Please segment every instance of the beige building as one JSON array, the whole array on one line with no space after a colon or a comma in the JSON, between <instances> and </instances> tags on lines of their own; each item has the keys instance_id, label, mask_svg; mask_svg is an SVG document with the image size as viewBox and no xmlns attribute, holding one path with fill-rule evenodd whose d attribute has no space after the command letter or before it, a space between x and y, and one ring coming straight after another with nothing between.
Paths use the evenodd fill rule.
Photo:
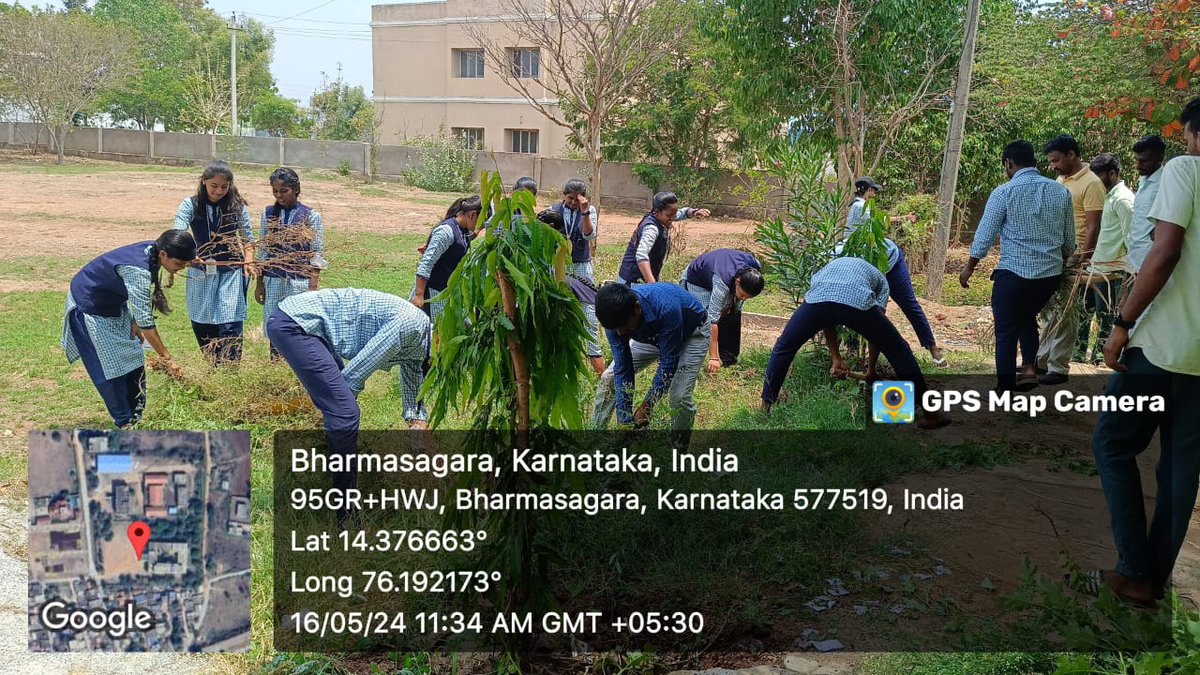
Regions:
<instances>
[{"instance_id":1,"label":"beige building","mask_svg":"<svg viewBox=\"0 0 1200 675\"><path fill-rule=\"evenodd\" d=\"M485 61L484 52L463 28L468 24L483 28L491 37L492 44L502 45L514 73L529 81L531 91L541 104L558 109L552 95L534 81L545 75L543 61L537 48L519 44L504 28L504 4L495 0L443 0L423 3L375 5L372 10L374 100L381 117L380 137L385 144L403 144L405 139L436 134L441 126L463 139L464 143L483 150L561 157L566 145L566 130L545 118L524 98L508 86Z\"/></svg>"}]
</instances>

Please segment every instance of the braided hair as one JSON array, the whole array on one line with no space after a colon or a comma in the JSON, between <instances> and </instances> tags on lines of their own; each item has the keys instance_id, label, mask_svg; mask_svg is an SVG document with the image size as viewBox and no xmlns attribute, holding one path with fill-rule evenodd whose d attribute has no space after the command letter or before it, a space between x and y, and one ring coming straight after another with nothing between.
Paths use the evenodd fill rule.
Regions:
<instances>
[{"instance_id":1,"label":"braided hair","mask_svg":"<svg viewBox=\"0 0 1200 675\"><path fill-rule=\"evenodd\" d=\"M161 286L159 252L165 252L167 257L190 262L195 259L197 246L193 235L185 230L176 230L172 229L164 232L151 246L149 252L149 270L153 286L151 303L153 308L164 314L169 314L171 309Z\"/></svg>"},{"instance_id":2,"label":"braided hair","mask_svg":"<svg viewBox=\"0 0 1200 675\"><path fill-rule=\"evenodd\" d=\"M593 281L572 272L567 272L565 276L580 282L593 291L597 291L598 287Z\"/></svg>"}]
</instances>

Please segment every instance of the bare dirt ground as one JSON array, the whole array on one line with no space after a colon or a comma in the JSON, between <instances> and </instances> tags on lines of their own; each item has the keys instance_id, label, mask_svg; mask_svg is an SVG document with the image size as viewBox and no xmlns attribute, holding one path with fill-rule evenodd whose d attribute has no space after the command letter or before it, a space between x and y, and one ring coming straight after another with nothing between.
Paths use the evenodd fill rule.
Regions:
<instances>
[{"instance_id":1,"label":"bare dirt ground","mask_svg":"<svg viewBox=\"0 0 1200 675\"><path fill-rule=\"evenodd\" d=\"M66 255L79 258L110 250L115 243L153 237L171 227L178 203L198 190L199 170L145 170L133 165L68 157L67 161L79 171L70 173L31 173L0 170L0 260L29 256ZM368 184L306 171L302 176L302 200L321 212L326 225L345 231L391 234L424 234L440 220L454 196L423 192L396 183L378 182ZM754 227L751 221L716 217L686 225L683 231L688 249L703 250L747 237ZM248 202L254 223L265 206L273 202L265 170L249 175L239 172L235 183ZM601 218L600 243L626 243L642 213L607 210ZM40 162L26 153L0 150L0 165L14 163L25 165L50 164L48 156L43 155ZM549 199L543 195L538 202L548 205ZM94 174L85 168L96 167Z\"/></svg>"}]
</instances>

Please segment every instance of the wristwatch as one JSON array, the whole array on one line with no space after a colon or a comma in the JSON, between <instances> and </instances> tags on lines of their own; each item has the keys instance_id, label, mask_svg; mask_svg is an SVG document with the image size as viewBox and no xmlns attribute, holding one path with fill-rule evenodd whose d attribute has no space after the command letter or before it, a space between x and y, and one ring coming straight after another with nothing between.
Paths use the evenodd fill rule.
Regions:
<instances>
[{"instance_id":1,"label":"wristwatch","mask_svg":"<svg viewBox=\"0 0 1200 675\"><path fill-rule=\"evenodd\" d=\"M1114 321L1114 325L1124 329L1129 330L1133 329L1136 324L1136 321L1128 321L1124 319L1122 315L1118 314Z\"/></svg>"}]
</instances>

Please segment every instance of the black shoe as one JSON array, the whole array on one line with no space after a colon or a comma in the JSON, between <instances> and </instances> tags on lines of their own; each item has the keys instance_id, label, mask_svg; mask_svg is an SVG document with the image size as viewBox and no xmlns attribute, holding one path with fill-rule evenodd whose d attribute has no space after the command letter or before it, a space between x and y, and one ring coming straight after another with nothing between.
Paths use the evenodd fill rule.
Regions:
<instances>
[{"instance_id":1,"label":"black shoe","mask_svg":"<svg viewBox=\"0 0 1200 675\"><path fill-rule=\"evenodd\" d=\"M1038 382L1043 385L1050 386L1059 385L1068 382L1069 378L1068 374L1053 372L1048 372L1038 378Z\"/></svg>"}]
</instances>

